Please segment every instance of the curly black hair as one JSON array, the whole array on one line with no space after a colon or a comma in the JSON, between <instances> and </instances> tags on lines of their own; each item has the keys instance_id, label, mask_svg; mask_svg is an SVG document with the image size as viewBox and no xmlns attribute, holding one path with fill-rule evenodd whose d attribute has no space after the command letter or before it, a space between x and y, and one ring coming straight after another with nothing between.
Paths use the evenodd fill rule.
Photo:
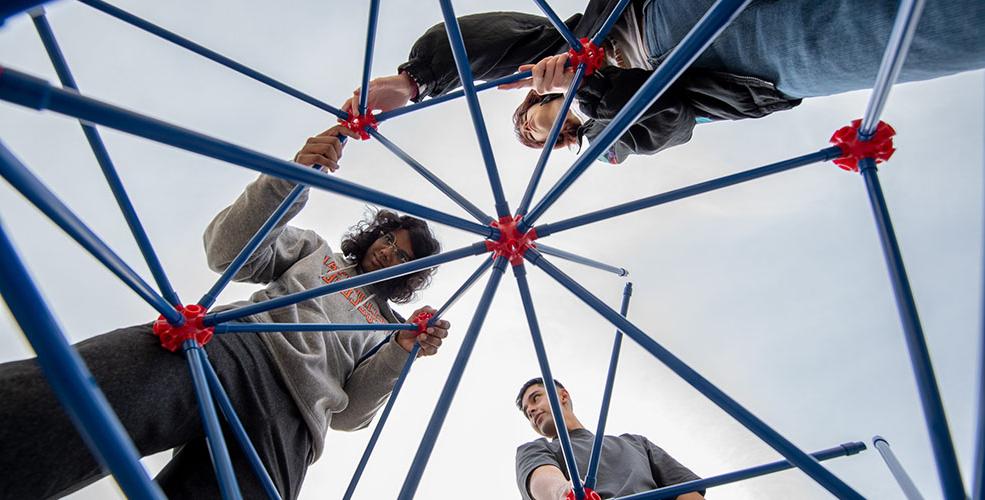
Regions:
<instances>
[{"instance_id":1,"label":"curly black hair","mask_svg":"<svg viewBox=\"0 0 985 500\"><path fill-rule=\"evenodd\" d=\"M370 247L375 241L386 233L406 229L409 233L415 259L440 253L440 244L433 234L425 221L411 216L401 215L385 209L375 210L365 219L352 226L342 238L341 251L345 258L359 264ZM395 303L407 303L413 299L416 292L429 286L435 268L426 269L375 284L376 291Z\"/></svg>"}]
</instances>

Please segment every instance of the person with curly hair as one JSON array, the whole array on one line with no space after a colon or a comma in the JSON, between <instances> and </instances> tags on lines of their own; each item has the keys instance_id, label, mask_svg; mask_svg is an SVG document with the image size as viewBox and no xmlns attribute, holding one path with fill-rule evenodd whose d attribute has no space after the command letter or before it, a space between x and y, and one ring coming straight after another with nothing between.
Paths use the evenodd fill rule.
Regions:
<instances>
[{"instance_id":1,"label":"person with curly hair","mask_svg":"<svg viewBox=\"0 0 985 500\"><path fill-rule=\"evenodd\" d=\"M419 335L417 331L357 331L218 334L204 347L262 461L283 499L297 498L307 468L323 454L327 429L352 431L366 427L386 400L414 343L420 343L419 356L434 355L440 347L451 324L442 319ZM149 323L115 330L74 345L142 455L175 449L173 457L155 479L170 498L219 498L219 492L185 357L163 350ZM304 207L308 196L305 190L233 279L265 285L247 300L214 308L220 311L302 291L438 253L441 247L425 221L381 209L349 228L337 252L315 232L286 224ZM67 495L107 474L88 450L44 379L36 358L0 364L0 494L0 498L45 498ZM240 319L245 322L282 323L396 323L404 321L387 303L405 303L430 284L430 268L377 284L334 293ZM294 187L292 182L262 175L211 221L204 234L206 256L211 269L221 273ZM295 162L335 172L344 145L338 137L352 133L338 125L309 139L295 157ZM244 498L265 497L265 492L241 450L227 436L233 466ZM411 315L436 312L432 307L421 307Z\"/></svg>"}]
</instances>

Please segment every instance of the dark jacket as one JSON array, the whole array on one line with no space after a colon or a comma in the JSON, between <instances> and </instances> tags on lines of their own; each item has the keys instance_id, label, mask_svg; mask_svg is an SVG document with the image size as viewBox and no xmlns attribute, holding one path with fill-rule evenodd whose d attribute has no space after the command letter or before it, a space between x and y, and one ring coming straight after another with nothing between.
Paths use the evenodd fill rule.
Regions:
<instances>
[{"instance_id":1,"label":"dark jacket","mask_svg":"<svg viewBox=\"0 0 985 500\"><path fill-rule=\"evenodd\" d=\"M620 164L629 154L652 154L668 147L688 142L698 117L714 120L731 120L763 117L773 112L792 108L800 103L800 99L792 99L778 91L773 84L757 78L703 69L692 68L685 71L618 141L607 150L602 160ZM493 12L458 17L474 78L487 81L513 74L519 65L532 63L567 50L566 42L545 17L513 12ZM585 79L576 95L580 108L590 119L582 125L581 133L591 141L596 138L653 72L641 69L623 69L608 65ZM423 87L415 100L442 95L461 85L443 23L432 27L419 38L412 48L408 60L398 68L408 73ZM576 14L564 22L577 37L589 37L599 29L618 0L590 0L584 14ZM640 0L634 0L637 9L641 9Z\"/></svg>"}]
</instances>

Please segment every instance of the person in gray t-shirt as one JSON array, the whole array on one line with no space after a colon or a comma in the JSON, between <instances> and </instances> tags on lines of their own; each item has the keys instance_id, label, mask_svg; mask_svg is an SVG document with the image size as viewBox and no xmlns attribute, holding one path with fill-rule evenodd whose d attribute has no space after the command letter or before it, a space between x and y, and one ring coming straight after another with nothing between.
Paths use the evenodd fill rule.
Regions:
<instances>
[{"instance_id":1,"label":"person in gray t-shirt","mask_svg":"<svg viewBox=\"0 0 985 500\"><path fill-rule=\"evenodd\" d=\"M516 454L516 474L518 487L524 500L559 500L573 497L570 483L543 379L538 377L530 380L522 386L515 403L541 438L518 446ZM604 436L595 492L602 498L610 498L648 491L670 485L698 479L699 477L645 437L633 434L622 434L618 436ZM593 433L584 428L574 413L570 395L564 387L555 380L564 418L579 471L586 472L594 440ZM699 500L703 498L704 490L678 495L677 500Z\"/></svg>"}]
</instances>

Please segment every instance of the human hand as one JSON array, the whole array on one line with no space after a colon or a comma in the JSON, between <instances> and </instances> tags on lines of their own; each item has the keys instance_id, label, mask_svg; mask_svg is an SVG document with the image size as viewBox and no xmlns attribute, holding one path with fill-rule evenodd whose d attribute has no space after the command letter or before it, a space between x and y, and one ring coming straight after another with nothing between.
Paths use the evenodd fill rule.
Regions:
<instances>
[{"instance_id":1,"label":"human hand","mask_svg":"<svg viewBox=\"0 0 985 500\"><path fill-rule=\"evenodd\" d=\"M566 92L574 77L574 67L565 67L569 57L567 52L553 56L546 57L536 64L526 64L519 66L518 72L531 71L531 77L498 86L499 89L516 89L529 87L541 95Z\"/></svg>"},{"instance_id":2,"label":"human hand","mask_svg":"<svg viewBox=\"0 0 985 500\"><path fill-rule=\"evenodd\" d=\"M450 323L445 320L439 320L427 328L426 332L419 334L417 330L406 330L397 332L396 341L405 351L410 352L415 343L419 343L421 347L419 356L429 356L435 354L442 343L442 339L446 338L448 334L447 330L450 328ZM411 316L412 320L422 313L433 315L438 311L428 305L415 311Z\"/></svg>"},{"instance_id":3,"label":"human hand","mask_svg":"<svg viewBox=\"0 0 985 500\"><path fill-rule=\"evenodd\" d=\"M318 135L308 138L306 143L295 156L293 161L302 165L310 166L319 165L323 171L327 169L334 173L339 167L338 162L341 157L344 146L344 141L340 139L339 134L359 140L359 135L355 132L342 125L336 125Z\"/></svg>"},{"instance_id":4,"label":"human hand","mask_svg":"<svg viewBox=\"0 0 985 500\"><path fill-rule=\"evenodd\" d=\"M407 73L372 79L369 84L369 91L367 103L367 112L372 113L375 109L385 112L405 105L418 94L417 85ZM357 88L353 92L353 96L345 101L341 109L354 115L359 115L358 106L361 89Z\"/></svg>"}]
</instances>

